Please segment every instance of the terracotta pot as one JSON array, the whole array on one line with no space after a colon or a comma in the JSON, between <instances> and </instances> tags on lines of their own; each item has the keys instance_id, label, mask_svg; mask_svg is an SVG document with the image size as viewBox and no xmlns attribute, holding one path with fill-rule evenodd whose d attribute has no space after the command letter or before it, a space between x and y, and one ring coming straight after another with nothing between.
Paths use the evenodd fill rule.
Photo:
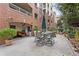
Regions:
<instances>
[{"instance_id":1,"label":"terracotta pot","mask_svg":"<svg viewBox=\"0 0 79 59\"><path fill-rule=\"evenodd\" d=\"M5 44L5 40L1 39L0 40L0 45Z\"/></svg>"},{"instance_id":2,"label":"terracotta pot","mask_svg":"<svg viewBox=\"0 0 79 59\"><path fill-rule=\"evenodd\" d=\"M5 40L5 45L8 46L12 45L12 40Z\"/></svg>"}]
</instances>

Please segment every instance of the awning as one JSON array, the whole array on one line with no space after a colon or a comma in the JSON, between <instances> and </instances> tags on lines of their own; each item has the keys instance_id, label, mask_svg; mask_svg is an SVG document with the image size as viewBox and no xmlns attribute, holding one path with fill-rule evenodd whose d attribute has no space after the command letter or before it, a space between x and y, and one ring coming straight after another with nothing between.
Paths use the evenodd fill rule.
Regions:
<instances>
[{"instance_id":1,"label":"awning","mask_svg":"<svg viewBox=\"0 0 79 59\"><path fill-rule=\"evenodd\" d=\"M45 16L43 16L42 25L42 29L46 29L46 25Z\"/></svg>"}]
</instances>

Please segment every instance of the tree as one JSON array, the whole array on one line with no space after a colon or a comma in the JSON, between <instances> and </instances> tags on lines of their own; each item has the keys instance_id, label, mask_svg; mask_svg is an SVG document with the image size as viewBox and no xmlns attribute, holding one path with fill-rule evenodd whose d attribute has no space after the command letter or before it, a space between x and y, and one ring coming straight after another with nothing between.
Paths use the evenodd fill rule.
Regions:
<instances>
[{"instance_id":1,"label":"tree","mask_svg":"<svg viewBox=\"0 0 79 59\"><path fill-rule=\"evenodd\" d=\"M63 26L62 20L58 20L57 23L57 27L59 31L63 31L63 27L62 24Z\"/></svg>"},{"instance_id":2,"label":"tree","mask_svg":"<svg viewBox=\"0 0 79 59\"><path fill-rule=\"evenodd\" d=\"M73 30L72 30L73 28L72 27L72 23L76 21L79 21L79 4L78 3L66 3L66 4L58 4L58 7L62 14L61 18L59 18L63 20L64 23L65 31L67 31L67 28L69 30L68 33L70 33L71 36L71 32L73 32ZM72 31L71 30L72 30Z\"/></svg>"},{"instance_id":3,"label":"tree","mask_svg":"<svg viewBox=\"0 0 79 59\"><path fill-rule=\"evenodd\" d=\"M61 12L63 17L63 21L68 24L72 23L70 22L79 18L79 4L77 3L65 3L67 4L61 3L63 4L58 4L58 7Z\"/></svg>"}]
</instances>

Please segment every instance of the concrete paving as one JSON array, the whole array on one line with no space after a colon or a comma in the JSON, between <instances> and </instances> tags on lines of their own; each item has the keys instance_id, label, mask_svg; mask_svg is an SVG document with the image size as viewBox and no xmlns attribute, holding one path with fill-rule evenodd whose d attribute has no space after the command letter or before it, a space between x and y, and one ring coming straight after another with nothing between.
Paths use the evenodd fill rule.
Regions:
<instances>
[{"instance_id":1,"label":"concrete paving","mask_svg":"<svg viewBox=\"0 0 79 59\"><path fill-rule=\"evenodd\" d=\"M70 43L69 42L63 35L58 35L57 33L56 38L54 38L55 42L55 44L51 47L44 46L42 47L37 47L34 42L35 38L36 37L30 37L18 38L14 40L13 41L13 45L4 47L5 46L0 46L0 56L71 56L75 55L75 54L72 48Z\"/></svg>"}]
</instances>

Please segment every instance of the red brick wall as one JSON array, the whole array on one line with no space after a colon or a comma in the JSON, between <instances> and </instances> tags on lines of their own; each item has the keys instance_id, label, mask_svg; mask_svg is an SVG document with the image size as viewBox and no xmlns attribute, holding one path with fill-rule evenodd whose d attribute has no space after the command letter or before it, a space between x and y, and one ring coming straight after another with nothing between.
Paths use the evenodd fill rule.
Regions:
<instances>
[{"instance_id":1,"label":"red brick wall","mask_svg":"<svg viewBox=\"0 0 79 59\"><path fill-rule=\"evenodd\" d=\"M7 9L5 8L6 6L6 4L0 4L0 29L8 27L8 24L6 20L7 16L7 11L6 13Z\"/></svg>"},{"instance_id":2,"label":"red brick wall","mask_svg":"<svg viewBox=\"0 0 79 59\"><path fill-rule=\"evenodd\" d=\"M34 26L38 26L38 23L36 19L35 21L34 14L34 13L38 13L33 4L30 4L30 6L31 6L33 10L32 11L32 16L27 16L17 11L10 8L9 5L10 4L5 3L7 4L0 4L0 28L3 28L8 27L8 21L12 20L8 18L12 18L14 21L15 22L24 22L25 20L25 23L30 24Z\"/></svg>"}]
</instances>

